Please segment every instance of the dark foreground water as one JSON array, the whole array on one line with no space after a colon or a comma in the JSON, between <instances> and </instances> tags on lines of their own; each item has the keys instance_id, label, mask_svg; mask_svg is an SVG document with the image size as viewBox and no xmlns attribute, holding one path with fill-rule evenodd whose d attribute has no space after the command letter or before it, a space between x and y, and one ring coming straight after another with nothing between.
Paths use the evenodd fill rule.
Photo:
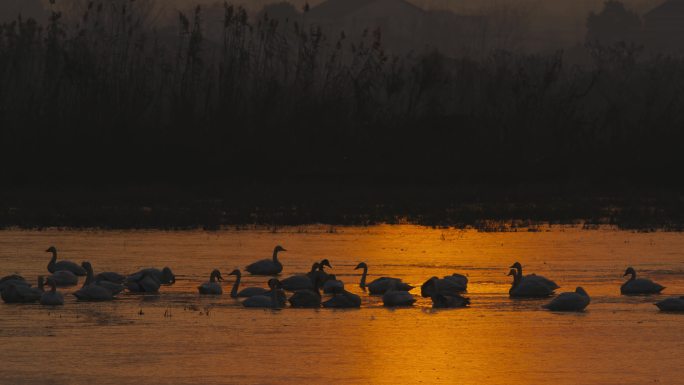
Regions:
<instances>
[{"instance_id":1,"label":"dark foreground water","mask_svg":"<svg viewBox=\"0 0 684 385\"><path fill-rule=\"evenodd\" d=\"M684 315L661 313L652 303L667 296L684 293L684 235L680 233L645 233L557 228L542 232L486 233L405 226L384 226L367 228L343 228L332 234L319 227L291 228L275 233L264 231L178 232L0 231L0 275L19 273L32 280L46 271L49 255L42 250L54 244L63 258L76 261L89 260L97 270L129 272L148 266L172 266L179 281L155 296L124 295L110 303L79 303L68 293L66 305L55 310L37 305L0 305L1 384L299 384L303 383L366 384L611 384L680 383L684 341ZM276 243L289 249L281 255L285 275L307 271L313 261L328 258L348 289L364 296L362 310L248 310L227 295L233 280L226 281L225 296L200 298L195 289L215 267L225 274L256 259L268 257ZM417 286L431 276L458 272L469 275L472 306L467 309L432 311L429 300L420 299L412 309L383 309L380 298L366 296L358 287L359 275L353 268L360 260L369 263L371 279L381 275L399 277ZM507 293L510 283L507 267L516 260L522 262L527 273L537 272L557 281L566 292L581 284L593 297L588 311L578 314L556 314L539 309L546 300L510 300ZM667 287L663 296L627 297L618 295L623 271L629 265ZM246 285L265 285L265 278L245 277Z\"/></svg>"}]
</instances>

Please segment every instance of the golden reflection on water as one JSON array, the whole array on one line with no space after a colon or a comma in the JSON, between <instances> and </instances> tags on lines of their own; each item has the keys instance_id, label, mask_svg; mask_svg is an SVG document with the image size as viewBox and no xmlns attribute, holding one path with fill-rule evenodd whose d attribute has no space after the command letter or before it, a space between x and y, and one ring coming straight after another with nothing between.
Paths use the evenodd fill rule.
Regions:
<instances>
[{"instance_id":1,"label":"golden reflection on water","mask_svg":"<svg viewBox=\"0 0 684 385\"><path fill-rule=\"evenodd\" d=\"M317 227L285 229L274 233L268 231L176 232L85 232L57 231L0 233L0 275L18 272L32 279L45 271L49 256L42 251L53 243L65 259L92 261L96 271L109 270L128 272L147 266L171 266L179 277L176 285L163 288L162 295L145 297L127 295L112 303L76 303L69 294L64 308L49 310L36 305L14 306L0 304L0 337L5 353L0 371L0 384L42 383L49 379L58 384L110 384L132 382L150 384L286 384L290 383L459 384L607 384L678 383L683 350L684 315L659 313L653 304L659 297L623 297L618 294L623 270L628 264L667 287L665 296L684 293L684 235L677 233L634 233L609 230L587 231L560 227L545 232L489 233L404 226L381 226L368 228L342 228L332 235ZM246 310L228 296L199 298L195 290L214 267L226 272L268 255L276 243L285 246L283 277L308 270L313 261L329 257L338 277L345 281L347 289L365 296L361 310ZM429 300L420 299L412 309L382 309L380 298L367 296L358 288L359 272L352 269L360 260L369 263L371 279L382 275L399 277L417 286L431 276L459 272L469 275L472 306L467 309L432 311ZM555 279L566 292L581 284L593 297L588 311L581 314L556 314L540 310L544 300L511 300L506 296L510 283L506 268L518 259L529 273L535 272ZM245 277L247 285L264 285L265 278ZM227 281L226 295L233 281Z\"/></svg>"}]
</instances>

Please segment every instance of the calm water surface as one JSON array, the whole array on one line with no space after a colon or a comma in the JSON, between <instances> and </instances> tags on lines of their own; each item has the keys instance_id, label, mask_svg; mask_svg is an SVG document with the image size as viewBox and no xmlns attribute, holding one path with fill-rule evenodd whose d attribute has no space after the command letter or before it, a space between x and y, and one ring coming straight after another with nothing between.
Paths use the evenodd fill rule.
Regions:
<instances>
[{"instance_id":1,"label":"calm water surface","mask_svg":"<svg viewBox=\"0 0 684 385\"><path fill-rule=\"evenodd\" d=\"M315 227L265 231L178 232L50 231L0 231L0 275L19 273L31 279L45 272L50 255L43 250L55 244L63 259L92 261L95 270L130 272L146 266L172 266L179 280L156 296L124 295L110 303L77 303L70 294L64 307L53 310L36 305L0 305L0 342L2 349L1 384L164 384L415 384L610 384L683 383L681 368L684 346L684 315L660 313L653 303L661 297L684 293L684 234L675 233L636 233L607 230L556 228L544 232L488 233L403 226L384 226L367 228L343 228L334 233ZM363 295L364 308L356 310L246 309L227 295L233 278L226 281L225 296L199 298L195 289L217 267L225 274L256 259L268 257L277 243L289 250L281 255L285 276L307 271L313 261L328 258L349 290ZM432 311L429 300L420 299L413 309L383 309L380 298L362 294L354 267L360 260L369 263L371 279L380 275L395 276L418 286L430 276L458 272L469 275L472 308ZM507 293L510 283L507 266L519 259L528 273L537 272L557 281L566 292L581 284L593 297L588 311L580 314L556 314L539 309L545 300L509 300ZM618 295L623 271L628 264L667 287L663 296L625 297ZM264 278L246 277L245 284L265 286Z\"/></svg>"}]
</instances>

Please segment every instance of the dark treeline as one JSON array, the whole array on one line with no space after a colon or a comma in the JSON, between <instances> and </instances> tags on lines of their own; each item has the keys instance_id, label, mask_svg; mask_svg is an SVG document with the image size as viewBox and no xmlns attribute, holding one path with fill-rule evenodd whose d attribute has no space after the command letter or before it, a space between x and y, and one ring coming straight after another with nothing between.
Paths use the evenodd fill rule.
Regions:
<instances>
[{"instance_id":1,"label":"dark treeline","mask_svg":"<svg viewBox=\"0 0 684 385\"><path fill-rule=\"evenodd\" d=\"M265 15L250 21L244 9L225 4L220 38L206 39L202 9L190 15L180 14L173 33L156 31L136 12L133 0L109 2L93 1L83 15L68 19L55 11L46 25L22 19L3 25L0 37L0 133L3 180L19 184L45 180L126 182L245 178L347 178L442 182L519 182L619 180L623 182L677 184L684 161L684 59L674 56L646 56L635 44L587 45L595 64L582 67L566 64L563 53L533 55L499 51L472 57L448 57L432 50L394 57L383 50L381 31L370 31L354 41L344 35L326 36L317 27L293 21L277 21Z\"/></svg>"}]
</instances>

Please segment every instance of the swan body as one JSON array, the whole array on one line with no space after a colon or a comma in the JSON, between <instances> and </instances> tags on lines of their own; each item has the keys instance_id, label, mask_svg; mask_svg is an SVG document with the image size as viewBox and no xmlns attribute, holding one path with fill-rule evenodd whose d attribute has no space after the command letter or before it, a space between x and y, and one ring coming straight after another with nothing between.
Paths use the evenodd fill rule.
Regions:
<instances>
[{"instance_id":1,"label":"swan body","mask_svg":"<svg viewBox=\"0 0 684 385\"><path fill-rule=\"evenodd\" d=\"M82 287L72 294L80 301L109 301L114 299L114 295L112 291L94 282L94 276L92 266L88 261L82 263L82 266L87 273L87 277Z\"/></svg>"},{"instance_id":2,"label":"swan body","mask_svg":"<svg viewBox=\"0 0 684 385\"><path fill-rule=\"evenodd\" d=\"M436 277L431 278L421 285L421 296L426 298L430 297L434 294L442 294L449 295L461 293L467 290L467 277L456 274L445 277L443 280ZM438 284L439 291L438 293L436 288Z\"/></svg>"},{"instance_id":3,"label":"swan body","mask_svg":"<svg viewBox=\"0 0 684 385\"><path fill-rule=\"evenodd\" d=\"M90 262L86 261L82 263L82 267L87 271L87 275L83 286L94 285L100 286L110 291L112 295L116 295L122 292L125 288L124 286L119 284L107 281L100 281L95 279L93 268Z\"/></svg>"},{"instance_id":4,"label":"swan body","mask_svg":"<svg viewBox=\"0 0 684 385\"><path fill-rule=\"evenodd\" d=\"M210 276L210 280L204 283L198 287L199 294L212 295L221 295L223 292L221 285L216 281L222 281L223 279L221 275L219 270L216 269L212 271Z\"/></svg>"},{"instance_id":5,"label":"swan body","mask_svg":"<svg viewBox=\"0 0 684 385\"><path fill-rule=\"evenodd\" d=\"M460 295L456 290L465 287L460 283L464 282L460 279L458 279L458 286L455 290L451 285L456 282L449 279L445 279L441 280L433 276L428 282L432 281L428 287L433 308L460 308L468 306L470 303L470 299ZM450 289L445 289L446 285ZM423 291L421 287L421 292Z\"/></svg>"},{"instance_id":6,"label":"swan body","mask_svg":"<svg viewBox=\"0 0 684 385\"><path fill-rule=\"evenodd\" d=\"M298 308L317 308L321 306L321 295L319 289L319 284L321 277L320 275L316 275L312 283L313 289L307 289L296 291L289 299L291 307Z\"/></svg>"},{"instance_id":7,"label":"swan body","mask_svg":"<svg viewBox=\"0 0 684 385\"><path fill-rule=\"evenodd\" d=\"M514 269L511 269L508 275L514 277L514 280L509 292L510 297L515 298L538 298L550 296L554 294L554 289L551 289L548 285L541 281L537 280L523 280L518 270Z\"/></svg>"},{"instance_id":8,"label":"swan body","mask_svg":"<svg viewBox=\"0 0 684 385\"><path fill-rule=\"evenodd\" d=\"M264 288L258 287L249 287L239 291L239 287L241 280L241 273L239 269L235 269L228 275L235 275L236 279L233 285L230 295L233 298L246 298L258 295L265 295L270 292L269 290Z\"/></svg>"},{"instance_id":9,"label":"swan body","mask_svg":"<svg viewBox=\"0 0 684 385\"><path fill-rule=\"evenodd\" d=\"M330 294L335 292L335 290L342 289L344 289L344 284L341 280L337 280L335 275L333 274L329 274L327 279L323 284L323 292L327 294Z\"/></svg>"},{"instance_id":10,"label":"swan body","mask_svg":"<svg viewBox=\"0 0 684 385\"><path fill-rule=\"evenodd\" d=\"M408 306L412 306L416 301L415 297L407 291L401 290L397 290L392 287L383 294L382 298L384 306L391 307Z\"/></svg>"},{"instance_id":11,"label":"swan body","mask_svg":"<svg viewBox=\"0 0 684 385\"><path fill-rule=\"evenodd\" d=\"M279 298L281 294L284 295L280 287L279 281L275 279L271 279L269 282L269 286L271 290L268 294L264 295L258 295L247 298L242 303L243 307L262 308L282 308L283 305Z\"/></svg>"},{"instance_id":12,"label":"swan body","mask_svg":"<svg viewBox=\"0 0 684 385\"><path fill-rule=\"evenodd\" d=\"M18 285L9 280L7 285L0 294L1 297L5 303L31 303L39 301L43 293L43 278L41 275L38 279L38 288L31 288L30 286L22 285Z\"/></svg>"},{"instance_id":13,"label":"swan body","mask_svg":"<svg viewBox=\"0 0 684 385\"><path fill-rule=\"evenodd\" d=\"M625 272L624 276L631 275L630 279L621 286L621 293L627 295L650 294L657 294L666 288L665 287L648 279L641 278L637 278L636 272L632 267L628 267Z\"/></svg>"},{"instance_id":14,"label":"swan body","mask_svg":"<svg viewBox=\"0 0 684 385\"><path fill-rule=\"evenodd\" d=\"M280 281L283 289L292 292L300 290L313 290L313 280L317 276L319 267L319 263L317 262L313 264L310 272L306 274L295 275L284 279Z\"/></svg>"},{"instance_id":15,"label":"swan body","mask_svg":"<svg viewBox=\"0 0 684 385\"><path fill-rule=\"evenodd\" d=\"M31 284L28 282L22 277L18 275L10 275L0 279L0 291L4 290L7 287L11 284L15 285L16 286L22 286L31 287Z\"/></svg>"},{"instance_id":16,"label":"swan body","mask_svg":"<svg viewBox=\"0 0 684 385\"><path fill-rule=\"evenodd\" d=\"M68 270L61 270L57 271L46 278L53 281L57 287L64 287L73 286L78 284L78 278L75 274Z\"/></svg>"},{"instance_id":17,"label":"swan body","mask_svg":"<svg viewBox=\"0 0 684 385\"><path fill-rule=\"evenodd\" d=\"M330 299L322 303L322 306L326 308L359 308L361 305L361 297L357 295L335 286L333 293L333 297Z\"/></svg>"},{"instance_id":18,"label":"swan body","mask_svg":"<svg viewBox=\"0 0 684 385\"><path fill-rule=\"evenodd\" d=\"M360 287L365 290L367 287L371 295L372 294L384 294L392 287L400 291L411 291L414 287L403 282L398 278L382 277L375 280L367 285L366 282L368 267L365 262L360 262L354 269L363 269L363 272L360 283Z\"/></svg>"},{"instance_id":19,"label":"swan body","mask_svg":"<svg viewBox=\"0 0 684 385\"><path fill-rule=\"evenodd\" d=\"M246 269L250 274L255 275L276 275L280 273L283 268L282 264L278 260L278 253L281 251L287 251L283 247L278 245L274 249L272 259L266 259L260 260L251 264L246 267Z\"/></svg>"},{"instance_id":20,"label":"swan body","mask_svg":"<svg viewBox=\"0 0 684 385\"><path fill-rule=\"evenodd\" d=\"M50 273L54 273L58 271L65 270L69 271L78 276L85 276L87 273L82 267L75 263L67 260L57 261L57 252L56 247L52 246L45 251L52 253L52 257L47 267L47 268Z\"/></svg>"},{"instance_id":21,"label":"swan body","mask_svg":"<svg viewBox=\"0 0 684 385\"><path fill-rule=\"evenodd\" d=\"M521 277L521 282L527 280L532 280L536 281L541 284L546 286L553 291L560 288L555 282L549 279L539 275L533 274L527 275L523 275L522 266L519 262L515 262L510 268L513 268L517 270L517 274Z\"/></svg>"},{"instance_id":22,"label":"swan body","mask_svg":"<svg viewBox=\"0 0 684 385\"><path fill-rule=\"evenodd\" d=\"M680 297L671 297L664 300L660 301L655 304L661 311L684 312L684 296Z\"/></svg>"},{"instance_id":23,"label":"swan body","mask_svg":"<svg viewBox=\"0 0 684 385\"><path fill-rule=\"evenodd\" d=\"M161 270L154 268L149 268L143 269L135 273L128 276L126 280L130 282L132 281L135 282L141 281L145 275L148 275L155 279L159 284L163 284L167 285L175 283L175 276L172 271L169 267L165 267Z\"/></svg>"},{"instance_id":24,"label":"swan body","mask_svg":"<svg viewBox=\"0 0 684 385\"><path fill-rule=\"evenodd\" d=\"M134 293L158 293L160 288L160 283L154 274L149 272L145 272L138 281L133 281L129 280L126 284L126 288L129 292Z\"/></svg>"},{"instance_id":25,"label":"swan body","mask_svg":"<svg viewBox=\"0 0 684 385\"><path fill-rule=\"evenodd\" d=\"M559 295L546 305L543 305L543 308L553 311L582 311L590 304L590 298L587 292L581 287L577 287L575 292L566 292Z\"/></svg>"},{"instance_id":26,"label":"swan body","mask_svg":"<svg viewBox=\"0 0 684 385\"><path fill-rule=\"evenodd\" d=\"M64 304L64 298L62 294L56 291L57 286L55 281L49 278L48 277L47 283L51 286L51 290L42 294L40 300L40 304L46 306L60 306Z\"/></svg>"},{"instance_id":27,"label":"swan body","mask_svg":"<svg viewBox=\"0 0 684 385\"><path fill-rule=\"evenodd\" d=\"M102 273L98 273L95 277L96 281L106 281L119 284L123 284L126 280L127 277L121 274L114 272L100 272Z\"/></svg>"}]
</instances>

